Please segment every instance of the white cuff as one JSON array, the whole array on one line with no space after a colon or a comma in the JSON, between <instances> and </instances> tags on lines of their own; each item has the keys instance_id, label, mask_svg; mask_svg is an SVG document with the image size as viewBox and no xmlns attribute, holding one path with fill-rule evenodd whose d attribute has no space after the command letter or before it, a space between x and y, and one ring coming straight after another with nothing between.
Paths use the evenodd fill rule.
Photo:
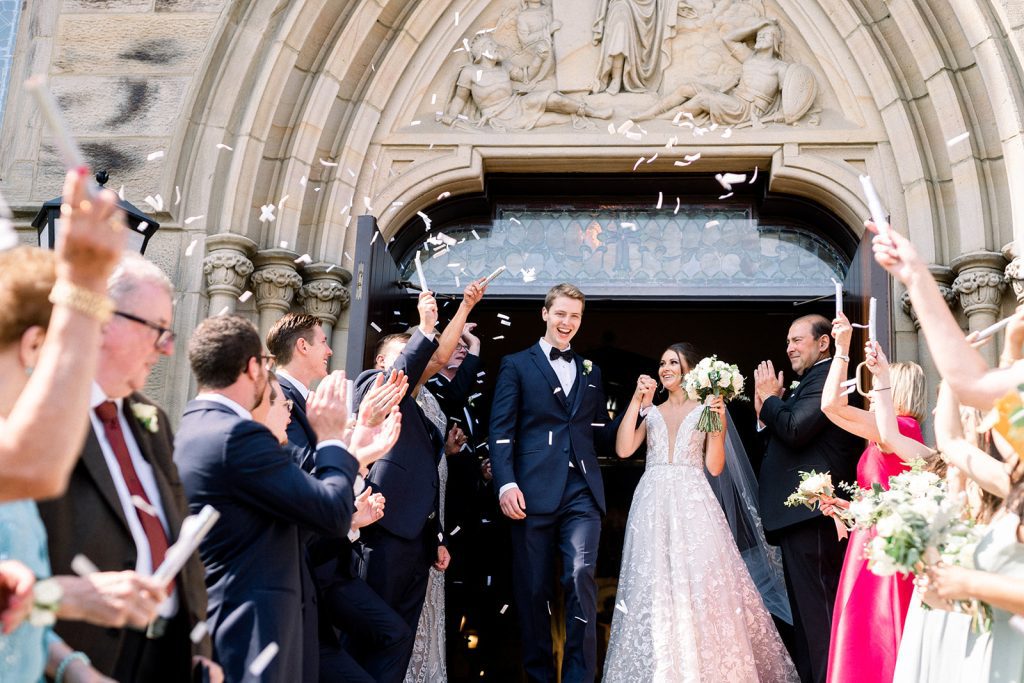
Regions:
<instances>
[{"instance_id":1,"label":"white cuff","mask_svg":"<svg viewBox=\"0 0 1024 683\"><path fill-rule=\"evenodd\" d=\"M756 431L759 433L765 430L766 429L766 425L758 419L756 426Z\"/></svg>"},{"instance_id":2,"label":"white cuff","mask_svg":"<svg viewBox=\"0 0 1024 683\"><path fill-rule=\"evenodd\" d=\"M347 448L343 441L339 439L328 439L317 443L316 449L319 450L326 447L331 446L336 446L341 448L347 450Z\"/></svg>"},{"instance_id":3,"label":"white cuff","mask_svg":"<svg viewBox=\"0 0 1024 683\"><path fill-rule=\"evenodd\" d=\"M349 541L354 543L356 541L360 538L360 529L350 529L347 535Z\"/></svg>"},{"instance_id":4,"label":"white cuff","mask_svg":"<svg viewBox=\"0 0 1024 683\"><path fill-rule=\"evenodd\" d=\"M366 483L364 477L358 473L353 484L353 492L355 496L360 495L366 487Z\"/></svg>"},{"instance_id":5,"label":"white cuff","mask_svg":"<svg viewBox=\"0 0 1024 683\"><path fill-rule=\"evenodd\" d=\"M507 491L513 489L519 489L518 485L514 482L503 485L499 490L499 497L503 495Z\"/></svg>"}]
</instances>

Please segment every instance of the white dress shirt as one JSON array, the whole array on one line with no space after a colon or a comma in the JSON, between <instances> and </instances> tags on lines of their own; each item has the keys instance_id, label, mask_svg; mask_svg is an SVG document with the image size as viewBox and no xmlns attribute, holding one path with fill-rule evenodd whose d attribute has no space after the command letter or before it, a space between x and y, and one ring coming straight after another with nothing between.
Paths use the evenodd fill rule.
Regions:
<instances>
[{"instance_id":1,"label":"white dress shirt","mask_svg":"<svg viewBox=\"0 0 1024 683\"><path fill-rule=\"evenodd\" d=\"M575 361L566 361L561 359L551 360L550 355L550 351L554 347L543 338L539 340L540 348L545 358L549 363L557 377L565 398L569 396L576 381L577 369ZM502 486L499 490L499 497L507 491L518 487L517 483L511 482ZM565 348L565 350L571 349L571 345Z\"/></svg>"},{"instance_id":2,"label":"white dress shirt","mask_svg":"<svg viewBox=\"0 0 1024 683\"><path fill-rule=\"evenodd\" d=\"M283 368L276 368L276 374L280 380L281 377L286 380L294 387L298 390L304 401L308 401L308 398L310 391L308 387L298 380L286 370Z\"/></svg>"},{"instance_id":3,"label":"white dress shirt","mask_svg":"<svg viewBox=\"0 0 1024 683\"><path fill-rule=\"evenodd\" d=\"M194 399L198 401L208 401L218 403L229 408L241 418L249 420L253 419L251 412L244 408L239 404L231 399L221 394L210 392L198 394Z\"/></svg>"},{"instance_id":4,"label":"white dress shirt","mask_svg":"<svg viewBox=\"0 0 1024 683\"><path fill-rule=\"evenodd\" d=\"M89 414L93 430L99 444L113 482L126 521L136 547L137 556L135 570L140 574L148 576L153 573L151 549L146 534L138 517L139 512L134 504L120 466L109 442L103 425L95 412L96 407L109 400L116 404L122 433L134 468L150 504L155 510L169 541L171 535L157 483L151 465L145 460L123 413L123 399L109 399L98 384L93 381ZM160 606L159 615L168 618L177 612L178 605L177 590Z\"/></svg>"}]
</instances>

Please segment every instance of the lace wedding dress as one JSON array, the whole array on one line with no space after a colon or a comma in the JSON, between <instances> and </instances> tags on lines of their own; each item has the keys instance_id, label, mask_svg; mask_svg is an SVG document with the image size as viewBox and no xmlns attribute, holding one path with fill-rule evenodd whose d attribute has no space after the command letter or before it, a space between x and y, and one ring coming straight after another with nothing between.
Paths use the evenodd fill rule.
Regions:
<instances>
[{"instance_id":1,"label":"lace wedding dress","mask_svg":"<svg viewBox=\"0 0 1024 683\"><path fill-rule=\"evenodd\" d=\"M445 582L444 573L430 567L427 591L416 633L412 656L403 683L444 683L447 679L446 663L445 610ZM438 402L425 386L421 388L416 400L426 417L438 428L444 438L447 420ZM438 468L439 474L440 520L442 530L445 523L445 500L448 469L445 455L441 456Z\"/></svg>"},{"instance_id":2,"label":"lace wedding dress","mask_svg":"<svg viewBox=\"0 0 1024 683\"><path fill-rule=\"evenodd\" d=\"M695 429L700 409L694 410L682 420L670 455L667 425L657 407L647 415L647 466L634 495L628 519L617 595L603 679L606 683L669 682L701 683L738 682L778 683L799 680L789 656L740 555L721 508L704 474L704 434Z\"/></svg>"}]
</instances>

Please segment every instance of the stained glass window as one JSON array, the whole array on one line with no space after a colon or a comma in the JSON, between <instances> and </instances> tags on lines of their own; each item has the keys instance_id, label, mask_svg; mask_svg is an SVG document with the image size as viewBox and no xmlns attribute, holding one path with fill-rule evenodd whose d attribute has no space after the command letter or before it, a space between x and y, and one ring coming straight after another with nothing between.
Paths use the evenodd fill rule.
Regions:
<instances>
[{"instance_id":1,"label":"stained glass window","mask_svg":"<svg viewBox=\"0 0 1024 683\"><path fill-rule=\"evenodd\" d=\"M2 124L4 108L10 77L10 71L14 56L19 14L22 0L0 0L0 124Z\"/></svg>"},{"instance_id":2,"label":"stained glass window","mask_svg":"<svg viewBox=\"0 0 1024 683\"><path fill-rule=\"evenodd\" d=\"M531 295L542 293L555 283L569 280L591 295L627 295L673 297L745 296L816 296L832 292L831 278L843 279L850 260L830 242L806 227L759 223L748 206L684 206L676 209L550 210L498 208L496 219L488 224L461 225L431 234L420 252L427 285L441 293L455 293L473 279L485 276L503 264L508 270L489 287L488 294ZM404 268L405 278L417 282L411 252Z\"/></svg>"}]
</instances>

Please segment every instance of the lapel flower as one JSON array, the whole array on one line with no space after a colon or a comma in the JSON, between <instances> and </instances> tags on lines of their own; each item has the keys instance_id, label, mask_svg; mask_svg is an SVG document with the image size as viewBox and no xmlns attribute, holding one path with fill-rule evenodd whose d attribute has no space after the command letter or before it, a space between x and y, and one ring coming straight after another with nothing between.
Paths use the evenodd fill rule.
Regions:
<instances>
[{"instance_id":1,"label":"lapel flower","mask_svg":"<svg viewBox=\"0 0 1024 683\"><path fill-rule=\"evenodd\" d=\"M791 391L795 391L798 387L800 383L800 381L799 380L795 380L790 384L789 389Z\"/></svg>"},{"instance_id":2,"label":"lapel flower","mask_svg":"<svg viewBox=\"0 0 1024 683\"><path fill-rule=\"evenodd\" d=\"M156 406L137 402L130 404L131 411L142 427L151 433L157 433L159 428L158 421L158 411Z\"/></svg>"},{"instance_id":3,"label":"lapel flower","mask_svg":"<svg viewBox=\"0 0 1024 683\"><path fill-rule=\"evenodd\" d=\"M582 361L582 364L584 376L588 375L591 373L593 366L592 361L586 359Z\"/></svg>"}]
</instances>

